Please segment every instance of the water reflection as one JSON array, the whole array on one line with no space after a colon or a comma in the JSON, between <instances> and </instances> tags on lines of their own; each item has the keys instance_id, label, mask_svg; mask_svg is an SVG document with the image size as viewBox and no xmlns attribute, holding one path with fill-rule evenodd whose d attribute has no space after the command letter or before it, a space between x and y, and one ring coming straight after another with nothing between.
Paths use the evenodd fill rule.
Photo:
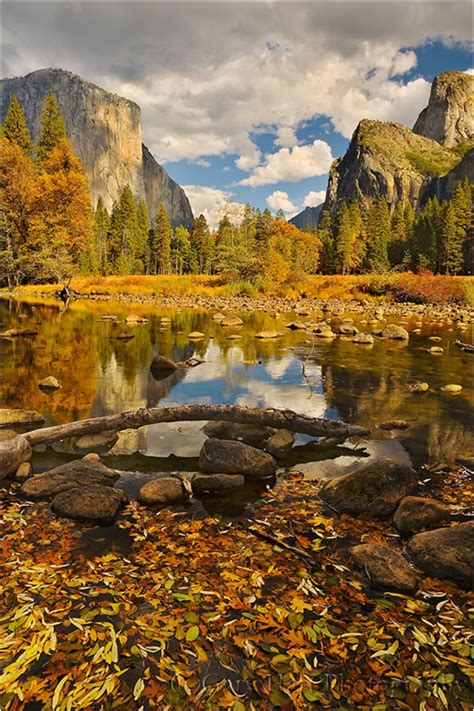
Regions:
<instances>
[{"instance_id":1,"label":"water reflection","mask_svg":"<svg viewBox=\"0 0 474 711\"><path fill-rule=\"evenodd\" d=\"M377 341L369 350L346 339L311 339L305 331L290 331L284 326L295 317L289 313L276 317L260 312L241 312L245 324L240 328L223 328L212 319L212 313L198 309L177 311L146 306L76 302L64 311L54 304L0 301L1 330L14 327L39 329L36 338L0 339L1 406L35 409L42 413L50 424L137 408L193 402L288 408L314 416L339 418L371 428L375 439L398 439L417 464L430 460L451 460L472 452L472 356L455 348L456 329L425 320L420 333L413 333L420 317L406 323L411 334L409 344ZM204 439L200 423L173 423L122 433L113 453L117 456L135 452L163 458L173 454L183 457L195 457ZM157 352L183 365L168 377L157 381L148 370L152 359ZM408 420L409 430L392 434L375 429L378 422L391 419ZM62 390L47 395L36 387L39 380L53 374L62 384ZM421 380L430 383L430 392L421 396L409 394L407 384ZM285 332L283 339L256 340L256 332L275 329ZM439 391L445 383L459 383L465 389L455 398ZM437 357L428 352L432 334L441 337L442 356ZM131 312L147 317L148 323L130 325L123 320ZM205 361L192 369L183 363L193 355ZM203 331L205 338L191 343L187 335L192 331ZM100 319L109 312L119 315L117 321ZM134 335L129 341L115 338L119 333ZM319 320L318 313L301 321ZM361 330L370 331L372 327L362 323ZM238 332L240 340L228 338ZM160 321L164 317L171 319L170 324ZM298 437L299 445L308 438Z\"/></svg>"}]
</instances>

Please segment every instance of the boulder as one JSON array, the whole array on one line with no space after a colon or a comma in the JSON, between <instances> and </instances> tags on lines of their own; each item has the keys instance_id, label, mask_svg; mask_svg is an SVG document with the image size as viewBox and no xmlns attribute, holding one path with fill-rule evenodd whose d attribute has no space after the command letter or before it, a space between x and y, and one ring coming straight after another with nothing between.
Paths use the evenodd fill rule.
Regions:
<instances>
[{"instance_id":1,"label":"boulder","mask_svg":"<svg viewBox=\"0 0 474 711\"><path fill-rule=\"evenodd\" d=\"M32 451L30 444L25 438L13 430L0 430L0 480L6 477L10 474L17 471L18 467L31 459Z\"/></svg>"},{"instance_id":2,"label":"boulder","mask_svg":"<svg viewBox=\"0 0 474 711\"><path fill-rule=\"evenodd\" d=\"M305 330L306 326L303 322L293 321L286 325L286 329L287 328L291 330Z\"/></svg>"},{"instance_id":3,"label":"boulder","mask_svg":"<svg viewBox=\"0 0 474 711\"><path fill-rule=\"evenodd\" d=\"M392 591L402 593L412 593L417 589L418 580L412 568L402 555L389 546L377 544L361 544L350 549L351 556L357 568L363 572L374 586L384 591Z\"/></svg>"},{"instance_id":4,"label":"boulder","mask_svg":"<svg viewBox=\"0 0 474 711\"><path fill-rule=\"evenodd\" d=\"M72 461L43 473L35 475L24 482L20 490L21 494L26 498L36 500L50 499L58 494L75 488L96 485L112 487L119 476L114 470L108 468L101 461L81 459Z\"/></svg>"},{"instance_id":5,"label":"boulder","mask_svg":"<svg viewBox=\"0 0 474 711\"><path fill-rule=\"evenodd\" d=\"M105 485L93 485L76 487L60 493L53 498L51 508L56 515L77 520L84 520L99 524L105 525L113 523L127 500L126 496L123 491Z\"/></svg>"},{"instance_id":6,"label":"boulder","mask_svg":"<svg viewBox=\"0 0 474 711\"><path fill-rule=\"evenodd\" d=\"M147 323L148 319L139 316L134 314L130 314L125 317L125 322L128 323Z\"/></svg>"},{"instance_id":7,"label":"boulder","mask_svg":"<svg viewBox=\"0 0 474 711\"><path fill-rule=\"evenodd\" d=\"M419 383L414 383L409 385L408 388L411 393L418 394L422 394L428 391L429 389L429 384L425 382L421 382Z\"/></svg>"},{"instance_id":8,"label":"boulder","mask_svg":"<svg viewBox=\"0 0 474 711\"><path fill-rule=\"evenodd\" d=\"M395 324L388 324L382 329L375 332L374 335L375 335L384 339L405 340L409 340L409 333L402 327Z\"/></svg>"},{"instance_id":9,"label":"boulder","mask_svg":"<svg viewBox=\"0 0 474 711\"><path fill-rule=\"evenodd\" d=\"M192 479L191 484L193 493L196 495L207 493L218 493L236 489L242 487L245 482L244 476L237 474L226 474L222 473L206 474L197 473Z\"/></svg>"},{"instance_id":10,"label":"boulder","mask_svg":"<svg viewBox=\"0 0 474 711\"><path fill-rule=\"evenodd\" d=\"M166 476L154 479L148 482L141 487L138 493L138 501L143 504L148 505L154 505L172 503L186 499L186 492L182 480L178 477Z\"/></svg>"},{"instance_id":11,"label":"boulder","mask_svg":"<svg viewBox=\"0 0 474 711\"><path fill-rule=\"evenodd\" d=\"M214 321L220 322L227 318L226 317L225 314L224 314L220 312L216 312L212 317Z\"/></svg>"},{"instance_id":12,"label":"boulder","mask_svg":"<svg viewBox=\"0 0 474 711\"><path fill-rule=\"evenodd\" d=\"M45 419L39 412L35 411L16 409L0 408L0 429L7 428L14 430L23 431L39 427L44 424Z\"/></svg>"},{"instance_id":13,"label":"boulder","mask_svg":"<svg viewBox=\"0 0 474 711\"><path fill-rule=\"evenodd\" d=\"M360 344L372 344L374 343L374 339L372 335L370 334L359 332L352 340L353 343Z\"/></svg>"},{"instance_id":14,"label":"boulder","mask_svg":"<svg viewBox=\"0 0 474 711\"><path fill-rule=\"evenodd\" d=\"M80 454L86 455L90 453L96 453L98 454L108 452L115 445L118 440L119 436L116 432L104 432L102 433L84 435L78 438L73 445L76 452Z\"/></svg>"},{"instance_id":15,"label":"boulder","mask_svg":"<svg viewBox=\"0 0 474 711\"><path fill-rule=\"evenodd\" d=\"M37 386L42 390L46 392L51 392L59 389L62 387L58 380L53 376L48 376L40 381Z\"/></svg>"},{"instance_id":16,"label":"boulder","mask_svg":"<svg viewBox=\"0 0 474 711\"><path fill-rule=\"evenodd\" d=\"M414 496L409 496L402 499L393 517L393 523L396 529L403 535L412 535L423 530L437 528L449 524L451 512L450 507L436 500L432 499Z\"/></svg>"},{"instance_id":17,"label":"boulder","mask_svg":"<svg viewBox=\"0 0 474 711\"><path fill-rule=\"evenodd\" d=\"M278 457L283 455L291 449L294 443L295 439L294 435L287 430L277 430L269 439L266 446L266 450L271 454Z\"/></svg>"},{"instance_id":18,"label":"boulder","mask_svg":"<svg viewBox=\"0 0 474 711\"><path fill-rule=\"evenodd\" d=\"M208 439L204 443L199 456L199 467L204 472L217 473L240 474L251 477L260 478L271 476L276 472L276 463L271 455L241 442L216 439Z\"/></svg>"},{"instance_id":19,"label":"boulder","mask_svg":"<svg viewBox=\"0 0 474 711\"><path fill-rule=\"evenodd\" d=\"M408 429L409 425L406 421L402 420L393 420L389 421L385 421L377 425L378 428L384 430L403 430Z\"/></svg>"},{"instance_id":20,"label":"boulder","mask_svg":"<svg viewBox=\"0 0 474 711\"><path fill-rule=\"evenodd\" d=\"M240 440L246 443L254 445L264 445L275 432L273 428L255 424L243 424L226 421L209 421L201 428L208 438L216 438L232 440Z\"/></svg>"},{"instance_id":21,"label":"boulder","mask_svg":"<svg viewBox=\"0 0 474 711\"><path fill-rule=\"evenodd\" d=\"M457 384L448 384L446 385L441 387L442 392L452 395L458 394L462 392L463 388L461 385Z\"/></svg>"},{"instance_id":22,"label":"boulder","mask_svg":"<svg viewBox=\"0 0 474 711\"><path fill-rule=\"evenodd\" d=\"M417 474L412 468L404 464L381 459L375 462L339 478L328 481L320 492L320 498L326 503L337 511L353 515L366 514L376 518L387 518L395 511L401 499L410 494L413 490L417 483Z\"/></svg>"},{"instance_id":23,"label":"boulder","mask_svg":"<svg viewBox=\"0 0 474 711\"><path fill-rule=\"evenodd\" d=\"M157 354L159 355L155 355L150 365L150 370L152 374L155 378L168 377L172 372L176 371L178 366L170 359L162 355Z\"/></svg>"},{"instance_id":24,"label":"boulder","mask_svg":"<svg viewBox=\"0 0 474 711\"><path fill-rule=\"evenodd\" d=\"M332 331L330 325L323 323L318 325L313 328L313 333L317 336L323 338L335 338L336 334Z\"/></svg>"},{"instance_id":25,"label":"boulder","mask_svg":"<svg viewBox=\"0 0 474 711\"><path fill-rule=\"evenodd\" d=\"M445 351L444 350L442 347L434 346L429 349L429 351L430 353L435 354L441 354Z\"/></svg>"},{"instance_id":26,"label":"boulder","mask_svg":"<svg viewBox=\"0 0 474 711\"><path fill-rule=\"evenodd\" d=\"M205 338L205 334L201 332L197 331L194 331L188 334L188 338L191 340L199 340Z\"/></svg>"},{"instance_id":27,"label":"boulder","mask_svg":"<svg viewBox=\"0 0 474 711\"><path fill-rule=\"evenodd\" d=\"M255 338L264 340L265 339L273 339L278 338L283 336L285 335L281 332L276 330L266 330L268 331L263 331L256 334Z\"/></svg>"},{"instance_id":28,"label":"boulder","mask_svg":"<svg viewBox=\"0 0 474 711\"><path fill-rule=\"evenodd\" d=\"M338 329L338 333L342 335L351 335L356 336L359 332L358 328L355 326L351 324L347 323L343 323L339 325Z\"/></svg>"},{"instance_id":29,"label":"boulder","mask_svg":"<svg viewBox=\"0 0 474 711\"><path fill-rule=\"evenodd\" d=\"M15 476L15 480L22 483L32 476L32 469L31 462L23 462L19 467L16 472Z\"/></svg>"},{"instance_id":30,"label":"boulder","mask_svg":"<svg viewBox=\"0 0 474 711\"><path fill-rule=\"evenodd\" d=\"M459 525L437 529L417 534L407 543L406 550L410 558L416 566L432 577L451 580L463 587L470 589L472 582L473 570L474 522L470 521Z\"/></svg>"},{"instance_id":31,"label":"boulder","mask_svg":"<svg viewBox=\"0 0 474 711\"><path fill-rule=\"evenodd\" d=\"M224 318L220 320L220 325L224 327L235 327L243 325L243 320L239 317L234 316L232 317L224 317Z\"/></svg>"}]
</instances>

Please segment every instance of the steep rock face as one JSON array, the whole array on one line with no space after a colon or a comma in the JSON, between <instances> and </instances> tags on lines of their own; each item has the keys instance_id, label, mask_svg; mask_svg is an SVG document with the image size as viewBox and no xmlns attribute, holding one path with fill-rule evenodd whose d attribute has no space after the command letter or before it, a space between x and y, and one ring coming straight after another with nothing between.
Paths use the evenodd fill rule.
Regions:
<instances>
[{"instance_id":1,"label":"steep rock face","mask_svg":"<svg viewBox=\"0 0 474 711\"><path fill-rule=\"evenodd\" d=\"M437 76L433 82L428 106L421 112L413 128L414 132L437 141L449 147L455 146L463 141L470 139L474 133L474 77L461 71L448 71Z\"/></svg>"},{"instance_id":2,"label":"steep rock face","mask_svg":"<svg viewBox=\"0 0 474 711\"><path fill-rule=\"evenodd\" d=\"M135 196L146 200L151 217L155 216L159 202L164 201L174 226L181 223L190 226L193 218L191 209L185 193L167 174L142 144L140 107L132 101L106 91L74 74L60 69L41 69L25 76L1 80L2 108L2 122L8 108L12 94L16 94L21 104L34 139L38 136L42 103L50 90L54 93L63 112L66 128L74 150L83 162L89 182L94 205L100 196L109 210L125 184L129 184Z\"/></svg>"},{"instance_id":3,"label":"steep rock face","mask_svg":"<svg viewBox=\"0 0 474 711\"><path fill-rule=\"evenodd\" d=\"M319 217L322 210L323 205L322 204L315 207L307 207L301 212L289 220L289 222L297 227L302 230L309 229L310 231L317 227L319 221Z\"/></svg>"},{"instance_id":4,"label":"steep rock face","mask_svg":"<svg viewBox=\"0 0 474 711\"><path fill-rule=\"evenodd\" d=\"M416 207L424 204L428 198L436 195L442 199L450 196L459 182L466 178L473 182L473 145L474 129L472 116L474 79L469 75L455 71L439 75L434 82L428 107L421 112L413 131L400 124L377 121L363 120L357 126L346 154L333 162L330 172L324 209L333 211L342 200L355 200L366 204L375 199L384 196L392 207L399 201L409 201Z\"/></svg>"}]
</instances>

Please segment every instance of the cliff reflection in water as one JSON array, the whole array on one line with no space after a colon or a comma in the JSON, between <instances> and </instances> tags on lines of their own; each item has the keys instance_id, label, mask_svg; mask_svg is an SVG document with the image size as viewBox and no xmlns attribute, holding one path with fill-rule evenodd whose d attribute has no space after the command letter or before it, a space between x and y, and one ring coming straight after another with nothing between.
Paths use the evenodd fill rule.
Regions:
<instances>
[{"instance_id":1,"label":"cliff reflection in water","mask_svg":"<svg viewBox=\"0 0 474 711\"><path fill-rule=\"evenodd\" d=\"M1 328L37 328L38 334L31 338L0 339L1 405L41 411L51 424L143 407L185 402L223 403L295 409L313 416L339 418L372 428L374 438L397 437L416 461L451 460L472 451L474 442L470 428L472 400L472 356L454 348L455 332L426 325L420 334L411 333L409 344L376 341L373 346L360 346L342 338L333 340L313 339L304 331L290 331L284 327L293 317L289 314L276 317L260 312L243 312L244 327L225 329L212 319L212 313L199 310L174 311L146 306L74 301L67 310L45 303L0 301ZM116 449L120 453L136 451L163 457L172 452L184 456L195 456L203 438L199 423L173 423L122 434ZM154 354L160 353L176 362L195 356L206 361L194 368L181 366L167 378L156 380L148 369ZM375 428L378 421L404 419L410 424L408 430L391 434ZM52 374L62 383L62 389L48 396L37 388L38 380ZM421 397L408 393L407 384L419 381L429 382L431 391ZM428 352L431 333L442 338L443 356L437 357ZM448 382L463 384L463 392L454 398L439 391ZM254 338L259 331L276 329L284 333L283 337L264 341ZM130 325L123 321L130 312L147 317L148 323ZM205 338L191 343L187 335L192 331L203 331ZM101 320L102 315L116 313L119 321ZM128 341L115 337L124 332L134 336ZM171 319L170 324L160 321L164 317Z\"/></svg>"}]
</instances>

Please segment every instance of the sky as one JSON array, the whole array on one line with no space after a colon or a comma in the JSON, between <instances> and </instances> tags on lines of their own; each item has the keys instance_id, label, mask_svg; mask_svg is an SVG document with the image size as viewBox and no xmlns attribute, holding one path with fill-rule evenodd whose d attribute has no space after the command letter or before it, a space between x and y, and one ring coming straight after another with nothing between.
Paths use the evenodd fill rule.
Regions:
<instances>
[{"instance_id":1,"label":"sky","mask_svg":"<svg viewBox=\"0 0 474 711\"><path fill-rule=\"evenodd\" d=\"M411 127L428 100L431 81L437 73L450 69L469 70L472 66L472 5L465 2L355 2L190 2L103 2L3 2L2 76L19 76L43 67L60 67L80 75L106 89L136 101L142 108L143 141L173 178L185 188L195 214L203 212L213 225L225 211L238 218L244 203L285 212L289 218L307 205L315 206L323 201L331 162L344 153L358 121L364 118L401 122Z\"/></svg>"}]
</instances>

